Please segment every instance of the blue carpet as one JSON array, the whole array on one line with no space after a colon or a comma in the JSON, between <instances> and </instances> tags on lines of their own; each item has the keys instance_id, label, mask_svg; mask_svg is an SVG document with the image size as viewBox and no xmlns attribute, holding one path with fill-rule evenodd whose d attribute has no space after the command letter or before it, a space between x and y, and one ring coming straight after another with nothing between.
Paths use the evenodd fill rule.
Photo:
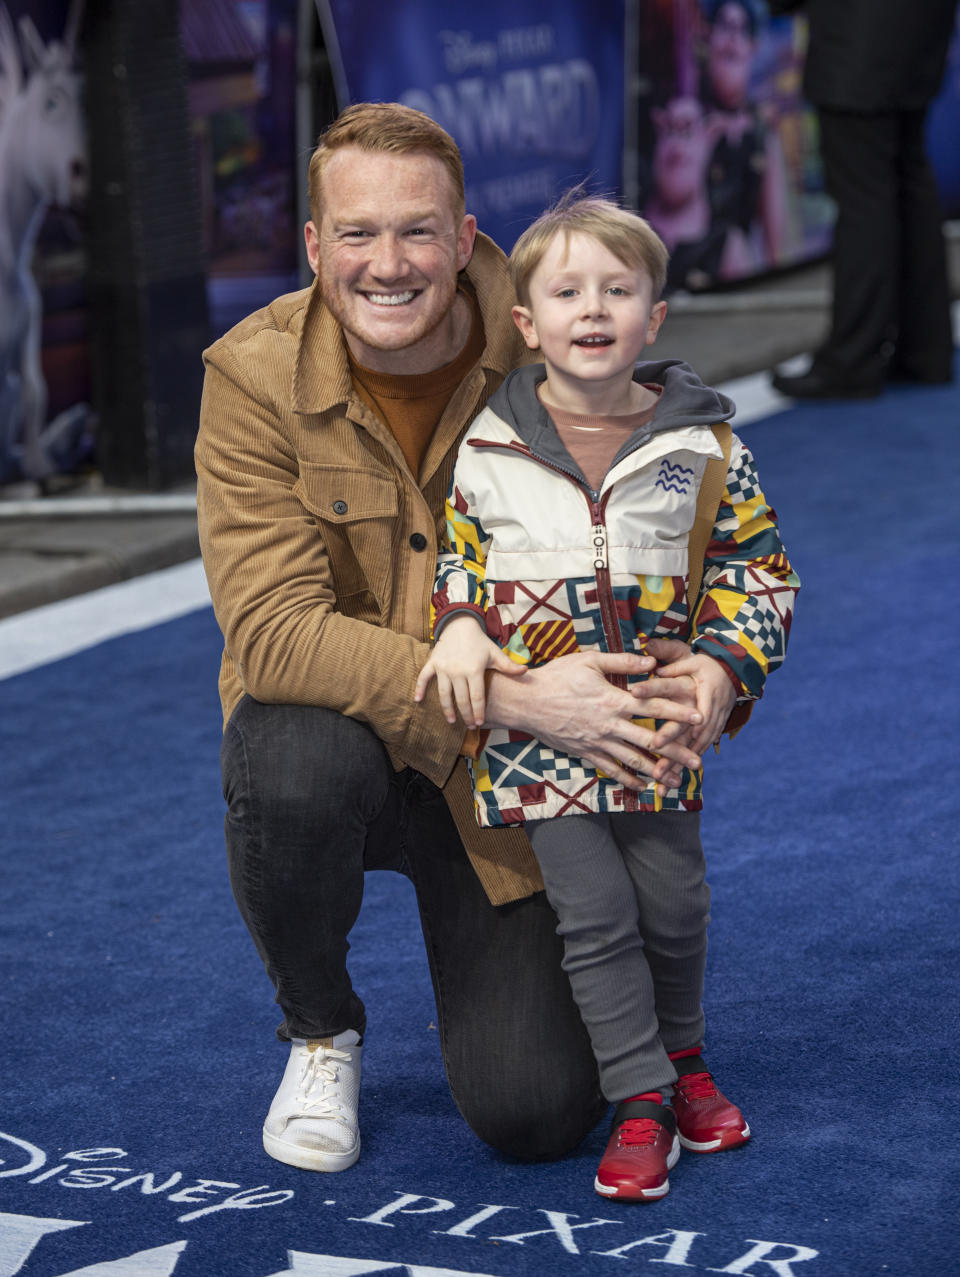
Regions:
<instances>
[{"instance_id":1,"label":"blue carpet","mask_svg":"<svg viewBox=\"0 0 960 1277\"><path fill-rule=\"evenodd\" d=\"M532 1168L503 1159L478 1142L458 1117L445 1087L411 888L395 875L373 874L353 941L352 972L370 1007L362 1108L364 1149L359 1165L340 1176L307 1175L267 1159L258 1130L284 1061L268 984L230 897L222 846L215 683L220 637L206 610L0 683L3 970L0 985L0 1277L265 1277L288 1272L334 1277L372 1272L477 1275L714 1272L786 1277L917 1277L958 1272L957 1031L957 678L951 661L960 623L956 588L960 388L896 390L875 403L798 407L745 430L804 584L790 657L746 731L709 763L706 833L714 906L708 988L709 1056L755 1130L749 1147L715 1157L681 1156L664 1202L635 1208L600 1200L591 1189L603 1126L567 1161Z\"/></svg>"}]
</instances>

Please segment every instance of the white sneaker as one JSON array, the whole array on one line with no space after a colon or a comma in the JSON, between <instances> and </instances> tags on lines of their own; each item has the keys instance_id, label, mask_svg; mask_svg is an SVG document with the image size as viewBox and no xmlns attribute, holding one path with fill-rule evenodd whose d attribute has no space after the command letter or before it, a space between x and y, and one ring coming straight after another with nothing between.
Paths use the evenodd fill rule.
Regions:
<instances>
[{"instance_id":1,"label":"white sneaker","mask_svg":"<svg viewBox=\"0 0 960 1277\"><path fill-rule=\"evenodd\" d=\"M344 1171L358 1160L360 1148L357 1111L360 1085L362 1047L356 1031L349 1030L333 1038L306 1041L294 1039L282 1081L272 1103L263 1127L264 1151L277 1160L303 1169L329 1172Z\"/></svg>"}]
</instances>

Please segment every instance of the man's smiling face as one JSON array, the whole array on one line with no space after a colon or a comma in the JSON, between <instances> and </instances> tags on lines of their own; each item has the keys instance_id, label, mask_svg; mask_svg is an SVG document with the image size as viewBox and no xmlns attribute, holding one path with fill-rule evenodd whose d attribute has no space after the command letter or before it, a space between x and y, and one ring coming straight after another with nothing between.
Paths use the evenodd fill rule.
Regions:
<instances>
[{"instance_id":1,"label":"man's smiling face","mask_svg":"<svg viewBox=\"0 0 960 1277\"><path fill-rule=\"evenodd\" d=\"M472 255L476 226L475 218L460 214L450 178L440 159L427 152L396 154L366 151L350 146L332 153L323 171L321 224L306 223L306 246L311 267L319 279L325 303L343 329L351 353L362 365L385 373L414 373L432 371L457 355L453 310L458 274Z\"/></svg>"}]
</instances>

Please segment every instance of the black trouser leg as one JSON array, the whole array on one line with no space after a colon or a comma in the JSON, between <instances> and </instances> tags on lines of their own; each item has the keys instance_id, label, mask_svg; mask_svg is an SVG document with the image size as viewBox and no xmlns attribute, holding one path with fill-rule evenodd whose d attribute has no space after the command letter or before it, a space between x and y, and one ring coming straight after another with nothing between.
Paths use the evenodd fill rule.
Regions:
<instances>
[{"instance_id":1,"label":"black trouser leg","mask_svg":"<svg viewBox=\"0 0 960 1277\"><path fill-rule=\"evenodd\" d=\"M440 791L417 772L394 772L381 742L363 725L326 709L262 705L247 697L234 711L225 734L222 758L231 880L237 903L275 987L284 1016L280 1037L320 1037L352 1028L364 1032L364 1010L347 974L347 937L360 909L364 868L394 868L409 873L415 885L437 1003L444 1063L454 1098L467 1121L484 1141L522 1158L558 1157L579 1142L602 1112L592 1052L563 971L555 916L541 894L499 909L489 904L468 859Z\"/></svg>"},{"instance_id":2,"label":"black trouser leg","mask_svg":"<svg viewBox=\"0 0 960 1277\"><path fill-rule=\"evenodd\" d=\"M925 136L926 111L901 112L898 169L901 241L900 264L900 285L895 364L900 373L922 381L942 381L952 378L953 346L950 289L943 226L943 212L935 177L927 155Z\"/></svg>"},{"instance_id":3,"label":"black trouser leg","mask_svg":"<svg viewBox=\"0 0 960 1277\"><path fill-rule=\"evenodd\" d=\"M820 141L826 189L837 204L833 243L833 293L830 334L815 359L833 378L852 384L880 384L896 333L897 301L901 269L900 202L897 188L898 124L896 113L866 114L820 109Z\"/></svg>"}]
</instances>

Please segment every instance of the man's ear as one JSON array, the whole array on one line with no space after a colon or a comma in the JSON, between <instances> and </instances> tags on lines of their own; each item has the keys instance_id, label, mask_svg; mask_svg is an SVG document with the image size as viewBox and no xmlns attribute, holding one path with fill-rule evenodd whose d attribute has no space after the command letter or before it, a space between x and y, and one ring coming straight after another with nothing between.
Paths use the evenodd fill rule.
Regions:
<instances>
[{"instance_id":1,"label":"man's ear","mask_svg":"<svg viewBox=\"0 0 960 1277\"><path fill-rule=\"evenodd\" d=\"M465 269L472 257L477 230L477 220L475 216L467 214L463 218L457 236L457 267L458 271Z\"/></svg>"},{"instance_id":2,"label":"man's ear","mask_svg":"<svg viewBox=\"0 0 960 1277\"><path fill-rule=\"evenodd\" d=\"M528 308L516 304L511 311L512 317L523 337L527 347L533 350L539 349L540 344L532 314Z\"/></svg>"},{"instance_id":3,"label":"man's ear","mask_svg":"<svg viewBox=\"0 0 960 1277\"><path fill-rule=\"evenodd\" d=\"M304 225L304 235L307 257L310 268L314 275L319 276L320 250L319 233L315 223L311 220Z\"/></svg>"}]
</instances>

